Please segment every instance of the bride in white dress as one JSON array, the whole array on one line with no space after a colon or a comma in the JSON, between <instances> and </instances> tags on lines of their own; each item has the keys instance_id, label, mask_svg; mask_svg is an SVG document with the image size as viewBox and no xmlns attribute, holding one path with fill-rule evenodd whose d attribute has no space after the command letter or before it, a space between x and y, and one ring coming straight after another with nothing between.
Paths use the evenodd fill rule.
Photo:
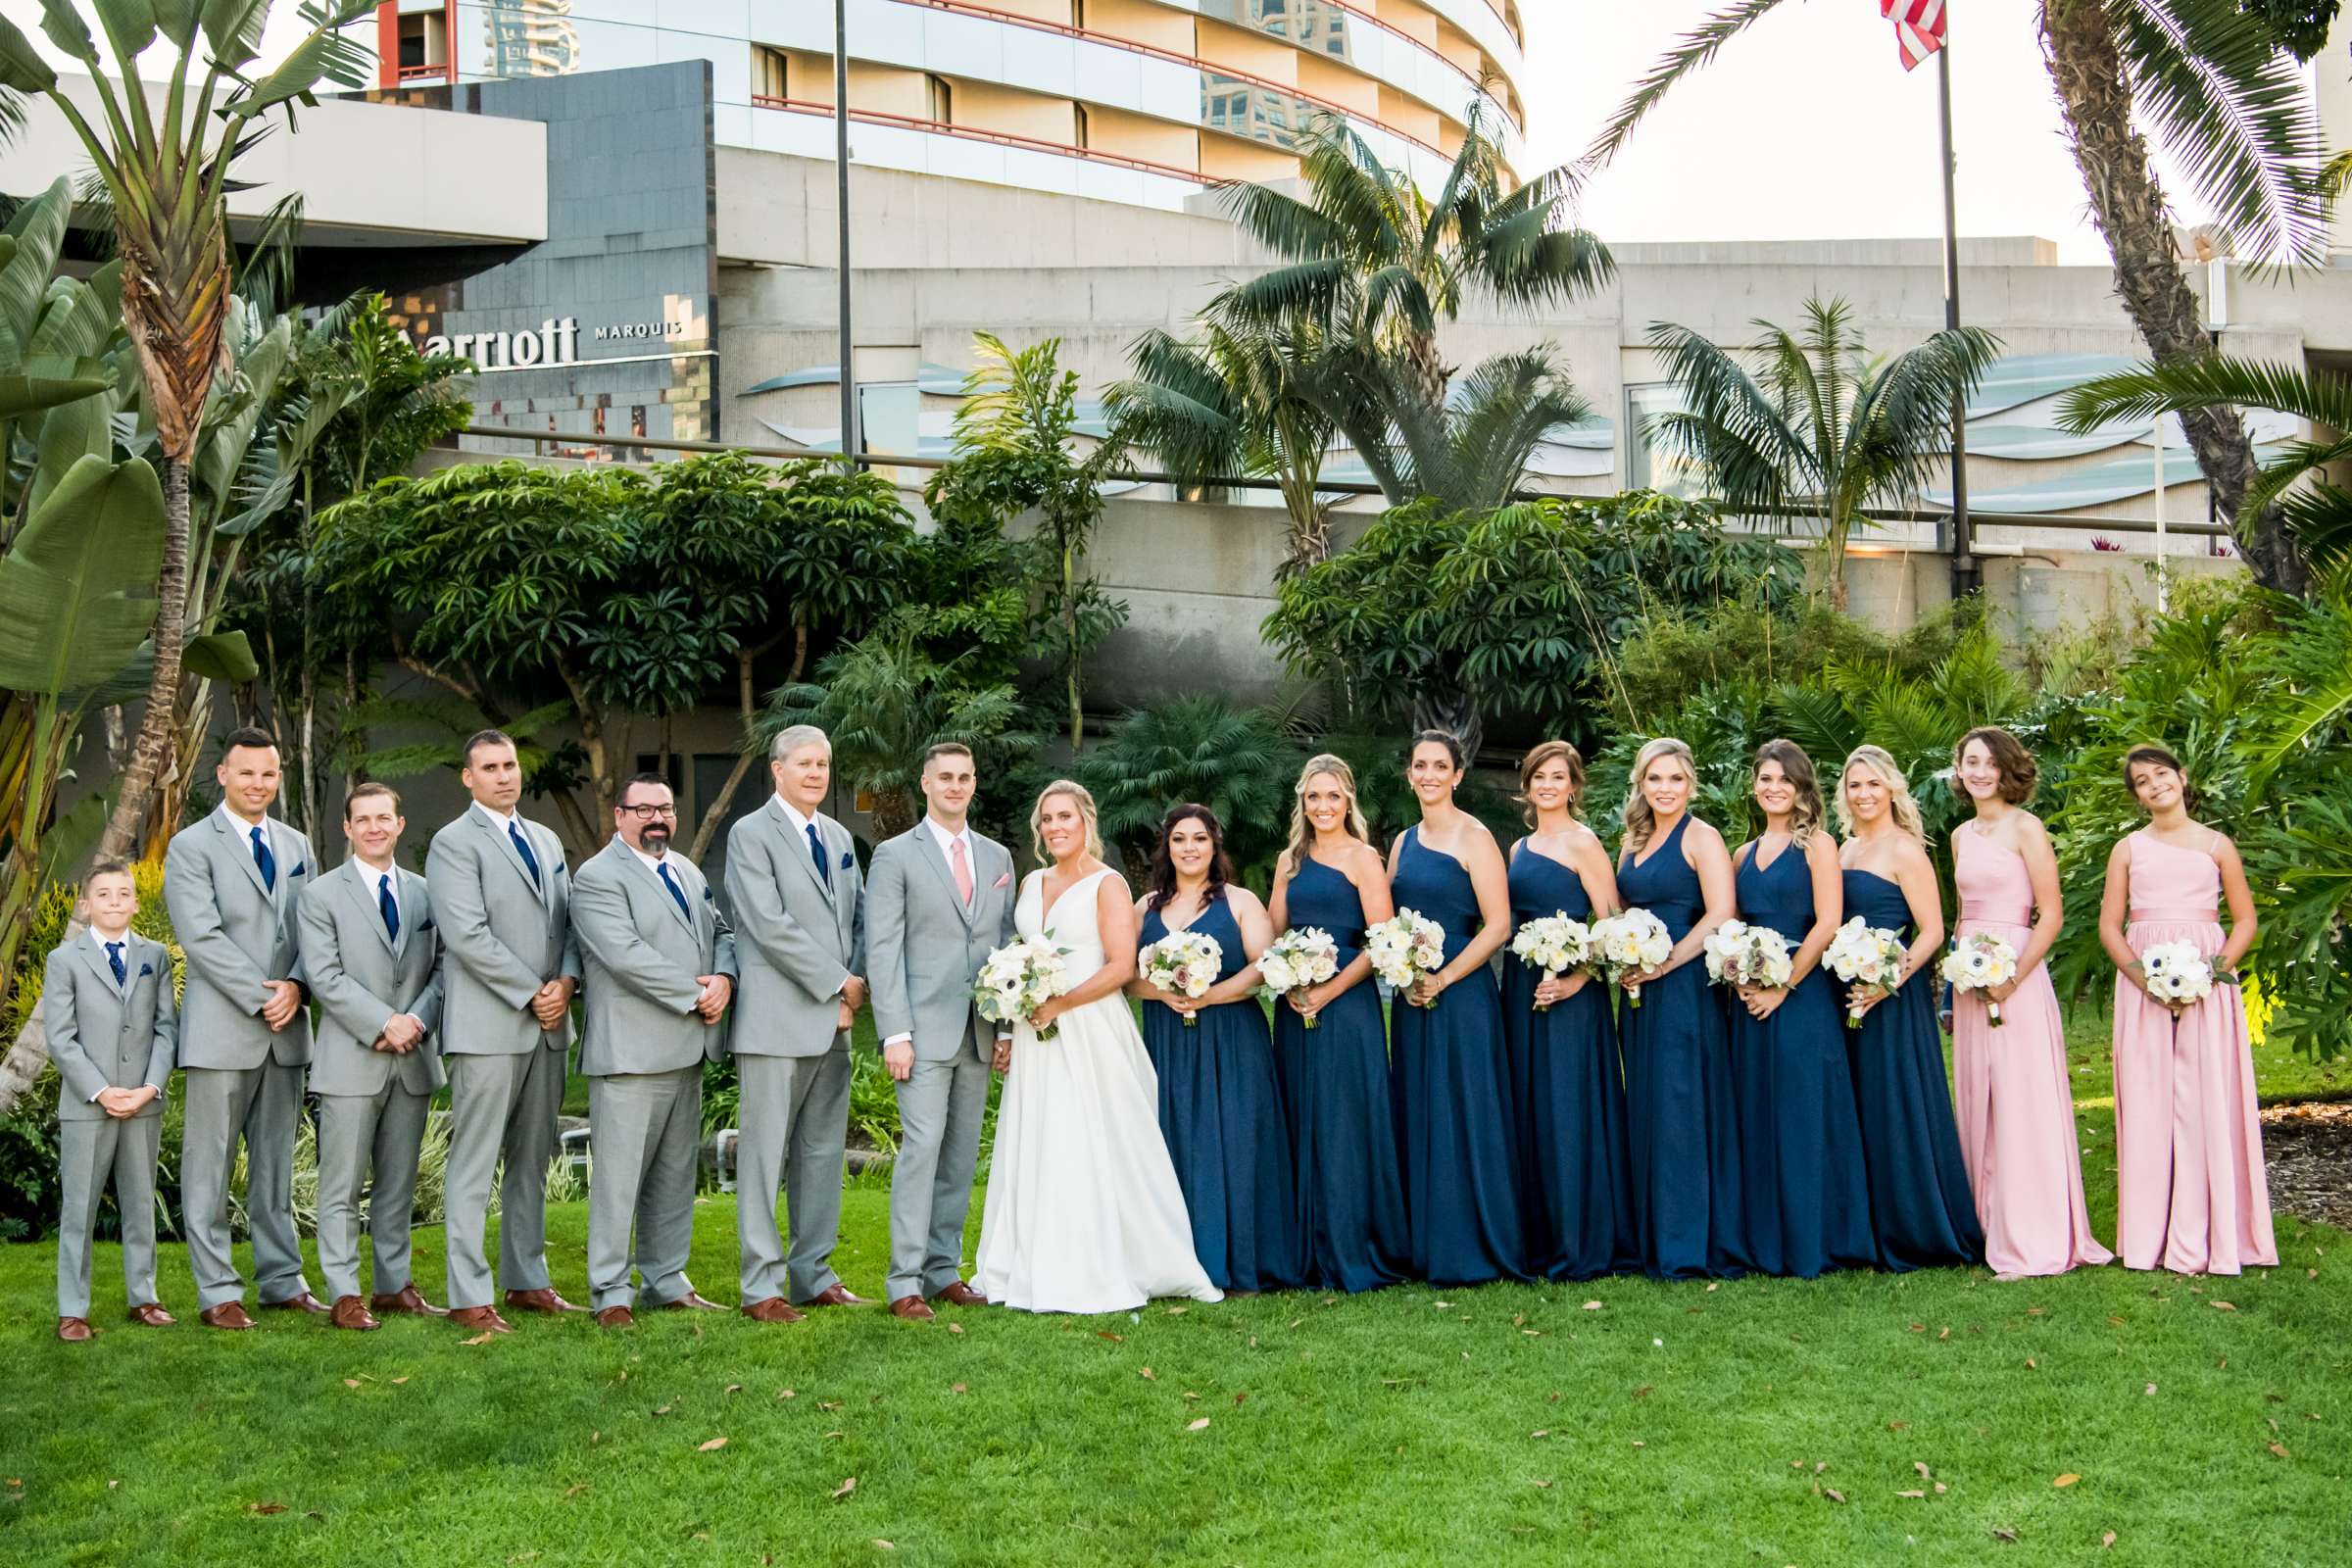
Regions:
<instances>
[{"instance_id":1,"label":"bride in white dress","mask_svg":"<svg viewBox=\"0 0 2352 1568\"><path fill-rule=\"evenodd\" d=\"M1066 954L1069 992L1043 1004L1031 1022L1016 1024L1001 1101L977 1259L977 1284L991 1301L1025 1310L1095 1313L1131 1309L1160 1296L1221 1300L1195 1254L1188 1212L1156 1118L1156 1079L1122 989L1136 971L1138 925L1129 890L1102 858L1093 797L1076 783L1057 781L1041 793L1031 822L1038 858L1050 863L1024 879L1016 906L1016 927L1024 940L1047 936ZM1040 1041L1036 1030L1055 1023L1056 1038Z\"/></svg>"}]
</instances>

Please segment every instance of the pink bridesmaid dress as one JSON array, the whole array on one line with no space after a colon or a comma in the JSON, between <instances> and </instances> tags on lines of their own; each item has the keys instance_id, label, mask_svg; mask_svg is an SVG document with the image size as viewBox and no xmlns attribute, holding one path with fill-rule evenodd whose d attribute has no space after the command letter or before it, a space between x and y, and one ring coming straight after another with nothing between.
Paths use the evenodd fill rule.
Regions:
<instances>
[{"instance_id":1,"label":"pink bridesmaid dress","mask_svg":"<svg viewBox=\"0 0 2352 1568\"><path fill-rule=\"evenodd\" d=\"M2277 1265L2278 1259L2266 1179L2247 1025L2238 989L2221 984L2178 1019L2119 974L2114 1011L2114 1063L2119 1169L2118 1243L2127 1268L2235 1275L2246 1265ZM2221 874L2210 852L2165 844L2144 828L2129 836L2131 904L2125 940L2135 954L2162 943L2187 942L2209 960L2222 950L2225 935L2217 917Z\"/></svg>"},{"instance_id":2,"label":"pink bridesmaid dress","mask_svg":"<svg viewBox=\"0 0 2352 1568\"><path fill-rule=\"evenodd\" d=\"M2052 1275L2113 1259L2091 1231L2082 1174L2062 1017L2046 965L2037 965L2002 1007L2005 1023L1995 1027L1980 995L1964 993L1955 997L1954 1045L1955 1097L1962 1151L1985 1234L1985 1260L1999 1275ZM1960 899L1959 937L1986 931L2023 955L2034 912L2031 879L2022 857L1965 823L1955 837L1955 880Z\"/></svg>"}]
</instances>

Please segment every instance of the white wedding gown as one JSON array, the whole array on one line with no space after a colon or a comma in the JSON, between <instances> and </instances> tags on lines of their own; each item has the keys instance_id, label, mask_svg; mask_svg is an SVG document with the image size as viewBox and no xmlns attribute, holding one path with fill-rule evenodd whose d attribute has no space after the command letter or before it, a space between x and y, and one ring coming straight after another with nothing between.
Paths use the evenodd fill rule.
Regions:
<instances>
[{"instance_id":1,"label":"white wedding gown","mask_svg":"<svg viewBox=\"0 0 2352 1568\"><path fill-rule=\"evenodd\" d=\"M977 1284L993 1302L1032 1311L1098 1313L1131 1309L1161 1296L1221 1300L1194 1252L1188 1211L1156 1119L1156 1078L1124 995L1117 992L1061 1014L1055 1039L1042 1042L1026 1024L1018 1024L1001 1099L977 1261ZM1048 933L1067 954L1068 981L1074 989L1103 964L1096 911L1100 879L1113 874L1107 867L1068 888L1050 909L1040 909L1042 871L1025 878L1015 908L1017 930L1028 940Z\"/></svg>"}]
</instances>

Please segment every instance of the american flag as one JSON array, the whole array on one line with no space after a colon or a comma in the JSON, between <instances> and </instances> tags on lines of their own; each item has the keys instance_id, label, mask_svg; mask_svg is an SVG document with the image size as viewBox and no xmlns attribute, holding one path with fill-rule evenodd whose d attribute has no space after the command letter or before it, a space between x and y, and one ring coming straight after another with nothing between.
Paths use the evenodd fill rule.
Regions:
<instances>
[{"instance_id":1,"label":"american flag","mask_svg":"<svg viewBox=\"0 0 2352 1568\"><path fill-rule=\"evenodd\" d=\"M1880 0L1882 16L1895 25L1901 62L1906 71L1914 69L1945 43L1946 24L1944 0Z\"/></svg>"}]
</instances>

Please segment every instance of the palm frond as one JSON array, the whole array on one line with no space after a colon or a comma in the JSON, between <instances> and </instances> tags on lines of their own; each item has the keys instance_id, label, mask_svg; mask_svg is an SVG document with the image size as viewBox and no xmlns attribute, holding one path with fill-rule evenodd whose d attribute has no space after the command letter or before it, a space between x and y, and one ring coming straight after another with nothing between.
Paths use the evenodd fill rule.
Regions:
<instances>
[{"instance_id":1,"label":"palm frond","mask_svg":"<svg viewBox=\"0 0 2352 1568\"><path fill-rule=\"evenodd\" d=\"M1708 65L1729 42L1778 7L1783 0L1740 0L1712 15L1683 36L1649 70L1613 114L1582 161L1588 169L1605 167L1621 148L1635 128L1682 79Z\"/></svg>"}]
</instances>

